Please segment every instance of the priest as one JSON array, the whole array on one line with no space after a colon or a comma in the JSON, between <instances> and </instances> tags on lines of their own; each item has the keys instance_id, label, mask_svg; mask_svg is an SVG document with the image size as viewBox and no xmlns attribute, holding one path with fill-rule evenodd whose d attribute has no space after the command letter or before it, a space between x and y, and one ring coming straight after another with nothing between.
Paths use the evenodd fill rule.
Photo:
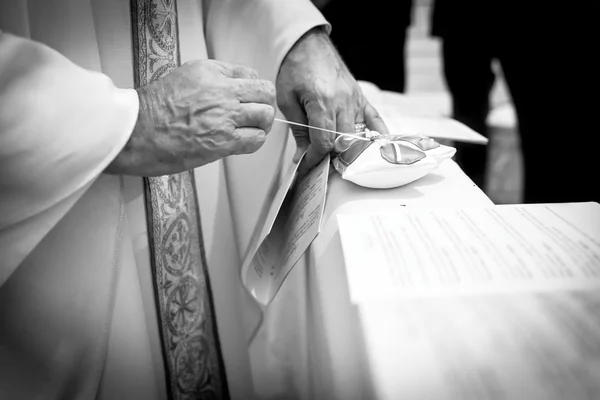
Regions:
<instances>
[{"instance_id":1,"label":"priest","mask_svg":"<svg viewBox=\"0 0 600 400\"><path fill-rule=\"evenodd\" d=\"M308 0L2 0L0 12L0 398L154 399L253 398L247 344L253 309L239 281L240 262L264 206L279 183L282 166L306 151L301 168L306 171L331 150L334 137L316 130L293 129L295 141L288 141L286 125L273 125L273 116L280 113L292 121L348 132L358 123L385 133L385 127L327 38L331 28Z\"/></svg>"}]
</instances>

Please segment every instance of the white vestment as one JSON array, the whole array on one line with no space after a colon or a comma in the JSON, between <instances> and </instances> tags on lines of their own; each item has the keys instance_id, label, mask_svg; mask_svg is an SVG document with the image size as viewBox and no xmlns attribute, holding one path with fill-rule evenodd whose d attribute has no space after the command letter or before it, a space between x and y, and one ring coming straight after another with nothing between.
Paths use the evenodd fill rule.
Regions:
<instances>
[{"instance_id":1,"label":"white vestment","mask_svg":"<svg viewBox=\"0 0 600 400\"><path fill-rule=\"evenodd\" d=\"M142 178L112 176L101 173L129 139L137 117L139 100L133 88L132 35L129 0L2 0L0 7L0 221L0 398L54 398L60 394L70 398L159 399L166 398L165 377L152 283ZM243 317L252 313L251 302L241 287L239 276L240 261L272 185L278 185L280 166L294 151L285 126L274 126L264 147L254 155L229 158L197 169L195 173L205 246L226 373L232 398L251 399L253 390ZM294 42L310 28L327 23L309 0L177 0L181 62L208 57L254 67L262 77L274 81L281 61Z\"/></svg>"}]
</instances>

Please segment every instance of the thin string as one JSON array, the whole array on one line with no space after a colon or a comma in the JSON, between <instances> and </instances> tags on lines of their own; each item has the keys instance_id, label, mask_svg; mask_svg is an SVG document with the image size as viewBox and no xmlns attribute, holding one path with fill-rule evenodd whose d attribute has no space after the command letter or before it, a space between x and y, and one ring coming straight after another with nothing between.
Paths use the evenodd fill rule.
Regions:
<instances>
[{"instance_id":1,"label":"thin string","mask_svg":"<svg viewBox=\"0 0 600 400\"><path fill-rule=\"evenodd\" d=\"M361 140L367 141L371 141L371 140L362 136L356 135L358 134L347 133L343 133L327 129L321 128L316 127L303 124L289 121L277 118L274 118L275 121L293 125L295 125L308 128L315 129L332 133L339 135L348 136Z\"/></svg>"}]
</instances>

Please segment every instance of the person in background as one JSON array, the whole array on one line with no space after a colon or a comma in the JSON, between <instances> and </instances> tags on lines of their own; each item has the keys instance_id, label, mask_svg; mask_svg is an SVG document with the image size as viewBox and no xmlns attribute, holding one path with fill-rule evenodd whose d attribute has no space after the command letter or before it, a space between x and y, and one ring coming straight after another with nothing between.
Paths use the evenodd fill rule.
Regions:
<instances>
[{"instance_id":1,"label":"person in background","mask_svg":"<svg viewBox=\"0 0 600 400\"><path fill-rule=\"evenodd\" d=\"M584 144L595 136L592 132L598 128L594 119L598 103L598 60L593 55L598 35L597 24L589 19L598 14L598 2L585 2L567 6L562 3L540 3L492 0L435 0L431 17L431 35L441 39L444 77L451 96L453 117L487 137L486 119L490 108L489 96L496 77L492 69L492 60L499 60L516 111L524 163L524 203L586 201L600 201L599 185L590 183L581 184L577 177L597 168L594 160L597 156L597 147ZM456 161L478 186L485 188L487 148L479 145L457 144Z\"/></svg>"},{"instance_id":2,"label":"person in background","mask_svg":"<svg viewBox=\"0 0 600 400\"><path fill-rule=\"evenodd\" d=\"M331 39L350 70L356 79L372 82L381 89L404 93L406 84L405 47L408 27L410 26L413 0L390 1L378 0L367 2L356 0L312 0L322 12L324 16L332 26Z\"/></svg>"}]
</instances>

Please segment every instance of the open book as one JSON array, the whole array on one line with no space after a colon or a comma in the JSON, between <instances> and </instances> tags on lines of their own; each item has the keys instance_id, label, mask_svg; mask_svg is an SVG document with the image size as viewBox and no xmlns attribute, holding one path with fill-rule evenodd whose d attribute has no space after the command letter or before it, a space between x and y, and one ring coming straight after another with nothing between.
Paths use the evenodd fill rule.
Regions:
<instances>
[{"instance_id":1,"label":"open book","mask_svg":"<svg viewBox=\"0 0 600 400\"><path fill-rule=\"evenodd\" d=\"M600 205L596 203L567 204L507 205L467 209L427 209L406 207L396 212L384 214L337 215L351 301L360 308L368 365L377 399L600 399Z\"/></svg>"}]
</instances>

